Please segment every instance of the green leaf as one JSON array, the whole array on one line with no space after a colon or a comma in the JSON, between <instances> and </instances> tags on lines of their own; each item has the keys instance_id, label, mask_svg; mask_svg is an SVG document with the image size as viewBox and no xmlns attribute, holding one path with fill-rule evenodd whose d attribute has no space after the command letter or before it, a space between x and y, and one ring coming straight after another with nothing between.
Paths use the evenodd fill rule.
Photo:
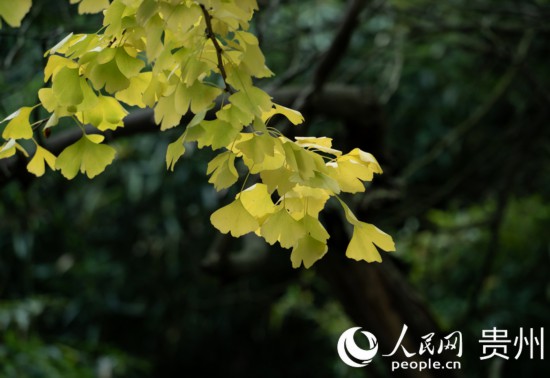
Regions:
<instances>
[{"instance_id":1,"label":"green leaf","mask_svg":"<svg viewBox=\"0 0 550 378\"><path fill-rule=\"evenodd\" d=\"M303 264L306 269L310 268L313 264L324 256L328 250L328 248L326 244L310 236L306 236L298 241L296 245L293 249L291 255L291 260L293 268L299 268L303 261Z\"/></svg>"},{"instance_id":2,"label":"green leaf","mask_svg":"<svg viewBox=\"0 0 550 378\"><path fill-rule=\"evenodd\" d=\"M234 149L240 152L244 156L249 159L255 164L261 164L266 156L270 156L273 157L275 153L275 139L268 134L243 133L236 144Z\"/></svg>"},{"instance_id":3,"label":"green leaf","mask_svg":"<svg viewBox=\"0 0 550 378\"><path fill-rule=\"evenodd\" d=\"M64 106L77 105L83 101L84 97L82 91L79 73L77 68L70 68L65 66L59 69L59 70L52 80L52 87L53 93L59 104Z\"/></svg>"},{"instance_id":4,"label":"green leaf","mask_svg":"<svg viewBox=\"0 0 550 378\"><path fill-rule=\"evenodd\" d=\"M201 122L199 126L203 131L195 139L198 143L199 148L203 148L205 146L211 146L211 148L215 150L229 145L236 139L239 134L239 130L233 128L231 124L221 120L206 120Z\"/></svg>"},{"instance_id":5,"label":"green leaf","mask_svg":"<svg viewBox=\"0 0 550 378\"><path fill-rule=\"evenodd\" d=\"M115 59L113 59L104 64L90 63L90 66L86 70L88 76L96 90L101 90L104 86L107 93L113 93L128 88L130 84L129 80L120 70Z\"/></svg>"},{"instance_id":6,"label":"green leaf","mask_svg":"<svg viewBox=\"0 0 550 378\"><path fill-rule=\"evenodd\" d=\"M145 64L142 60L136 57L136 53L129 48L120 47L116 51L115 60L120 73L129 79L138 75Z\"/></svg>"},{"instance_id":7,"label":"green leaf","mask_svg":"<svg viewBox=\"0 0 550 378\"><path fill-rule=\"evenodd\" d=\"M19 27L24 16L28 13L30 9L32 4L31 0L16 0L18 1L0 0L0 16L6 23L12 27Z\"/></svg>"},{"instance_id":8,"label":"green leaf","mask_svg":"<svg viewBox=\"0 0 550 378\"><path fill-rule=\"evenodd\" d=\"M229 101L235 106L239 108L246 113L252 114L260 118L264 112L269 112L272 108L272 104L271 97L261 89L251 86L229 96Z\"/></svg>"},{"instance_id":9,"label":"green leaf","mask_svg":"<svg viewBox=\"0 0 550 378\"><path fill-rule=\"evenodd\" d=\"M236 199L230 204L218 210L211 215L211 223L221 232L225 234L230 232L233 237L238 237L254 231L258 229L259 225L257 221L244 207L240 199Z\"/></svg>"},{"instance_id":10,"label":"green leaf","mask_svg":"<svg viewBox=\"0 0 550 378\"><path fill-rule=\"evenodd\" d=\"M209 180L214 186L217 191L224 189L234 184L238 178L238 173L234 165L235 159L235 155L230 151L225 151L217 156L209 162L207 169L207 174L212 174Z\"/></svg>"},{"instance_id":11,"label":"green leaf","mask_svg":"<svg viewBox=\"0 0 550 378\"><path fill-rule=\"evenodd\" d=\"M167 169L174 171L175 165L180 158L184 155L185 151L184 141L185 137L185 133L183 133L177 140L173 142L168 145L166 155L166 159Z\"/></svg>"},{"instance_id":12,"label":"green leaf","mask_svg":"<svg viewBox=\"0 0 550 378\"><path fill-rule=\"evenodd\" d=\"M30 114L34 107L23 107L4 119L0 123L2 123L8 120L10 121L7 125L2 134L3 139L31 139L33 136L33 131L29 121Z\"/></svg>"},{"instance_id":13,"label":"green leaf","mask_svg":"<svg viewBox=\"0 0 550 378\"><path fill-rule=\"evenodd\" d=\"M242 127L247 125L251 123L254 118L252 114L245 112L239 108L231 104L227 104L221 109L216 112L216 117L221 120L223 120L231 124L233 128L234 128L240 131Z\"/></svg>"},{"instance_id":14,"label":"green leaf","mask_svg":"<svg viewBox=\"0 0 550 378\"><path fill-rule=\"evenodd\" d=\"M56 158L53 154L41 146L37 145L35 153L33 157L30 161L27 166L27 170L32 173L38 177L42 176L45 172L45 167L46 163L50 168L50 169L55 170Z\"/></svg>"},{"instance_id":15,"label":"green leaf","mask_svg":"<svg viewBox=\"0 0 550 378\"><path fill-rule=\"evenodd\" d=\"M62 175L68 179L74 178L79 171L86 174L88 178L92 178L103 172L108 165L113 161L116 153L114 148L100 143L103 137L98 135L85 135L73 144L65 148L58 157L56 161L56 169L61 170Z\"/></svg>"}]
</instances>

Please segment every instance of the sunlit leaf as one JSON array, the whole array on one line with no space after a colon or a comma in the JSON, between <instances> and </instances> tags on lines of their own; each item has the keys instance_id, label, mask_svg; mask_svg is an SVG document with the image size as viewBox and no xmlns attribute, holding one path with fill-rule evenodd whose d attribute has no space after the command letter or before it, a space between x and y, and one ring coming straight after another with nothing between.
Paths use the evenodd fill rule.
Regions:
<instances>
[{"instance_id":1,"label":"sunlit leaf","mask_svg":"<svg viewBox=\"0 0 550 378\"><path fill-rule=\"evenodd\" d=\"M33 157L30 161L27 166L27 170L32 173L38 177L42 176L45 172L45 168L46 164L51 168L49 169L55 170L56 158L52 153L41 146L37 145L35 153Z\"/></svg>"},{"instance_id":2,"label":"sunlit leaf","mask_svg":"<svg viewBox=\"0 0 550 378\"><path fill-rule=\"evenodd\" d=\"M254 231L259 227L257 220L245 209L240 199L236 199L230 204L221 208L212 214L210 218L212 224L220 231L225 234L229 232L232 236L237 237L241 236Z\"/></svg>"},{"instance_id":3,"label":"sunlit leaf","mask_svg":"<svg viewBox=\"0 0 550 378\"><path fill-rule=\"evenodd\" d=\"M31 112L34 109L31 107L22 107L17 111L4 119L0 123L10 120L3 132L1 136L5 139L30 139L33 135L33 131L29 119Z\"/></svg>"},{"instance_id":4,"label":"sunlit leaf","mask_svg":"<svg viewBox=\"0 0 550 378\"><path fill-rule=\"evenodd\" d=\"M103 172L108 165L112 162L116 154L113 148L104 144L99 144L102 139L99 135L83 135L78 141L64 149L58 157L56 161L56 169L60 170L63 176L68 179L72 179L77 175L78 171L88 176L88 178L92 178Z\"/></svg>"},{"instance_id":5,"label":"sunlit leaf","mask_svg":"<svg viewBox=\"0 0 550 378\"><path fill-rule=\"evenodd\" d=\"M364 260L368 262L381 262L382 259L375 245L385 251L395 251L395 246L391 237L373 225L362 222L359 222L355 224L352 237L346 251L346 257L356 260Z\"/></svg>"}]
</instances>

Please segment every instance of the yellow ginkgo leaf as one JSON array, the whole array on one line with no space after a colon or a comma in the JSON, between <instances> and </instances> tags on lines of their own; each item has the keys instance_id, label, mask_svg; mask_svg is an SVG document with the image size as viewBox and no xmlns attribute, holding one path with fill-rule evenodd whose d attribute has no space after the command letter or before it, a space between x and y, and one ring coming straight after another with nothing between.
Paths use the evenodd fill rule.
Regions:
<instances>
[{"instance_id":1,"label":"yellow ginkgo leaf","mask_svg":"<svg viewBox=\"0 0 550 378\"><path fill-rule=\"evenodd\" d=\"M209 180L218 191L226 188L234 184L238 178L238 173L234 165L235 159L235 155L230 151L225 151L217 156L209 162L207 169L207 174L212 174Z\"/></svg>"},{"instance_id":2,"label":"yellow ginkgo leaf","mask_svg":"<svg viewBox=\"0 0 550 378\"><path fill-rule=\"evenodd\" d=\"M86 174L88 178L92 178L104 171L107 166L113 161L116 153L112 147L99 143L103 140L103 136L99 135L84 135L81 139L64 149L58 157L56 161L56 169L61 170L62 175L69 179L74 178L79 171Z\"/></svg>"},{"instance_id":3,"label":"yellow ginkgo leaf","mask_svg":"<svg viewBox=\"0 0 550 378\"><path fill-rule=\"evenodd\" d=\"M262 113L262 120L265 122L276 114L281 114L285 116L292 124L296 125L300 124L304 122L304 118L300 112L277 104L273 104L273 108L268 111Z\"/></svg>"},{"instance_id":4,"label":"yellow ginkgo leaf","mask_svg":"<svg viewBox=\"0 0 550 378\"><path fill-rule=\"evenodd\" d=\"M257 219L263 218L265 215L273 213L276 208L273 202L265 184L258 183L242 191L239 195L243 205L250 214Z\"/></svg>"},{"instance_id":5,"label":"yellow ginkgo leaf","mask_svg":"<svg viewBox=\"0 0 550 378\"><path fill-rule=\"evenodd\" d=\"M230 204L219 209L211 215L210 220L214 227L224 234L229 232L233 237L238 237L254 231L258 229L259 225L257 221L244 207L240 199L236 199Z\"/></svg>"},{"instance_id":6,"label":"yellow ginkgo leaf","mask_svg":"<svg viewBox=\"0 0 550 378\"><path fill-rule=\"evenodd\" d=\"M284 167L278 169L261 171L260 174L263 183L265 183L268 187L268 191L271 193L276 190L280 196L286 195L285 194L298 184L292 179L295 174L291 171Z\"/></svg>"},{"instance_id":7,"label":"yellow ginkgo leaf","mask_svg":"<svg viewBox=\"0 0 550 378\"><path fill-rule=\"evenodd\" d=\"M46 164L51 168L49 169L55 170L56 157L52 153L41 146L37 145L35 153L33 157L30 161L27 166L27 170L32 173L38 177L42 176L45 172L45 168Z\"/></svg>"},{"instance_id":8,"label":"yellow ginkgo leaf","mask_svg":"<svg viewBox=\"0 0 550 378\"><path fill-rule=\"evenodd\" d=\"M152 72L141 72L136 76L129 79L130 82L129 87L123 90L116 92L115 98L131 106L137 106L143 109L146 105L143 101L143 95L150 83L152 78Z\"/></svg>"},{"instance_id":9,"label":"yellow ginkgo leaf","mask_svg":"<svg viewBox=\"0 0 550 378\"><path fill-rule=\"evenodd\" d=\"M29 121L29 116L34 107L22 107L17 111L10 115L0 122L1 123L9 120L10 121L7 125L2 134L3 139L30 139L33 135L33 131Z\"/></svg>"},{"instance_id":10,"label":"yellow ginkgo leaf","mask_svg":"<svg viewBox=\"0 0 550 378\"><path fill-rule=\"evenodd\" d=\"M184 132L177 140L169 144L167 148L166 157L166 161L167 169L173 171L176 163L185 153L185 148L184 144L185 134Z\"/></svg>"},{"instance_id":11,"label":"yellow ginkgo leaf","mask_svg":"<svg viewBox=\"0 0 550 378\"><path fill-rule=\"evenodd\" d=\"M330 236L322 224L317 217L314 217L308 214L306 214L301 221L304 225L307 235L318 241L326 244L326 242L330 237Z\"/></svg>"},{"instance_id":12,"label":"yellow ginkgo leaf","mask_svg":"<svg viewBox=\"0 0 550 378\"><path fill-rule=\"evenodd\" d=\"M70 3L73 4L80 3L77 11L81 14L92 13L98 13L106 9L109 5L109 0L70 0Z\"/></svg>"},{"instance_id":13,"label":"yellow ginkgo leaf","mask_svg":"<svg viewBox=\"0 0 550 378\"><path fill-rule=\"evenodd\" d=\"M300 185L296 185L284 195L285 206L292 214L301 214L300 218L306 213L314 217L317 217L320 211L324 209L326 203L330 196L327 190L318 188L312 188Z\"/></svg>"},{"instance_id":14,"label":"yellow ginkgo leaf","mask_svg":"<svg viewBox=\"0 0 550 378\"><path fill-rule=\"evenodd\" d=\"M290 248L296 245L297 242L306 234L306 230L304 224L294 219L282 205L279 210L269 216L262 225L260 233L263 238L270 244L273 244L278 241L283 248Z\"/></svg>"},{"instance_id":15,"label":"yellow ginkgo leaf","mask_svg":"<svg viewBox=\"0 0 550 378\"><path fill-rule=\"evenodd\" d=\"M23 18L28 12L30 9L32 4L31 0L24 0L10 1L4 0L0 2L0 17L9 25L13 27L19 27Z\"/></svg>"},{"instance_id":16,"label":"yellow ginkgo leaf","mask_svg":"<svg viewBox=\"0 0 550 378\"><path fill-rule=\"evenodd\" d=\"M336 156L339 156L343 153L340 151L332 148L332 139L327 137L295 137L297 144L308 149L320 151L324 153Z\"/></svg>"},{"instance_id":17,"label":"yellow ginkgo leaf","mask_svg":"<svg viewBox=\"0 0 550 378\"><path fill-rule=\"evenodd\" d=\"M267 155L273 157L275 153L275 144L278 139L274 138L268 134L262 134L258 135L253 133L241 133L241 138L235 145L235 149L252 162L252 164L261 164Z\"/></svg>"},{"instance_id":18,"label":"yellow ginkgo leaf","mask_svg":"<svg viewBox=\"0 0 550 378\"><path fill-rule=\"evenodd\" d=\"M196 140L200 149L205 146L209 146L214 150L227 146L233 142L237 137L239 133L240 129L235 129L232 125L225 121L217 119L213 120L203 120L197 127L201 130L200 134L197 134Z\"/></svg>"},{"instance_id":19,"label":"yellow ginkgo leaf","mask_svg":"<svg viewBox=\"0 0 550 378\"><path fill-rule=\"evenodd\" d=\"M326 164L329 169L327 173L338 182L340 189L344 192L352 193L363 192L365 189L363 182L372 180L374 173L381 174L382 170L375 158L370 154L356 148L349 153L338 157L337 159Z\"/></svg>"},{"instance_id":20,"label":"yellow ginkgo leaf","mask_svg":"<svg viewBox=\"0 0 550 378\"><path fill-rule=\"evenodd\" d=\"M293 268L299 268L303 261L303 264L306 269L310 268L313 264L324 256L328 250L328 248L326 244L310 236L305 236L304 238L300 239L293 249L290 257L292 264Z\"/></svg>"},{"instance_id":21,"label":"yellow ginkgo leaf","mask_svg":"<svg viewBox=\"0 0 550 378\"><path fill-rule=\"evenodd\" d=\"M362 222L358 222L355 226L351 240L346 251L346 257L356 260L364 260L368 262L381 262L382 259L375 245L385 251L395 251L395 246L391 237L373 225Z\"/></svg>"},{"instance_id":22,"label":"yellow ginkgo leaf","mask_svg":"<svg viewBox=\"0 0 550 378\"><path fill-rule=\"evenodd\" d=\"M7 158L13 156L16 152L16 143L15 139L10 139L4 143L0 149L0 159Z\"/></svg>"}]
</instances>

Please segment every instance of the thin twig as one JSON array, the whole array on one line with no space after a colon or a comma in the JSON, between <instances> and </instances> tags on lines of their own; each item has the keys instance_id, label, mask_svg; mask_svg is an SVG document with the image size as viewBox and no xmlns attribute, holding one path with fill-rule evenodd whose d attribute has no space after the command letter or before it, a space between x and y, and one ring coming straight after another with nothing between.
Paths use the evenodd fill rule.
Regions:
<instances>
[{"instance_id":1,"label":"thin twig","mask_svg":"<svg viewBox=\"0 0 550 378\"><path fill-rule=\"evenodd\" d=\"M222 57L223 53L223 49L220 45L216 37L212 27L212 17L204 5L201 4L200 6L204 16L205 20L207 33L207 37L211 40L215 48L218 63L217 64L225 86L224 90L228 93L232 92L230 85L227 82L227 74L224 66Z\"/></svg>"}]
</instances>

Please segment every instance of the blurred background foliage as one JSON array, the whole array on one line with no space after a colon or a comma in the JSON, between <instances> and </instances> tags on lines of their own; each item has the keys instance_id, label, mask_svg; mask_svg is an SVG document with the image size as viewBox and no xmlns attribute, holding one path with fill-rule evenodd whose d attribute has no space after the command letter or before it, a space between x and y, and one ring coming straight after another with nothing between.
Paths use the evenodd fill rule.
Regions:
<instances>
[{"instance_id":1,"label":"blurred background foliage","mask_svg":"<svg viewBox=\"0 0 550 378\"><path fill-rule=\"evenodd\" d=\"M212 154L189 147L185 158L171 175L165 171L164 154L172 135L143 135L116 141L119 160L93 181L80 177L70 182L51 172L39 180L25 177L7 182L0 189L0 377L171 377L197 370L217 376L326 377L389 376L380 368L353 370L342 364L334 351L341 331L353 326L325 281L313 271L291 270L288 252L270 248L266 262L246 275L235 276L207 269L215 233L208 215L228 198L224 193L216 193L205 178L206 164ZM358 86L374 93L385 114L384 175L371 188L381 187L375 222L395 237L399 249L394 257L445 330L462 330L465 342L462 372L469 377L539 376L550 370L542 361L520 360L479 362L481 330L497 326L516 336L520 328L550 326L550 220L549 67L550 1L540 0L516 1L476 0L426 1L377 0L368 2L347 52L330 77L330 82ZM346 2L334 0L282 1L263 1L254 28L260 39L270 67L278 76L260 83L263 87L306 86L313 79L315 64L328 48L345 12ZM3 28L0 32L0 119L22 105L34 104L42 81L43 53L70 31L91 32L99 28L99 18L77 16L75 7L63 0L37 1L20 29ZM347 126L337 120L317 117L307 131L345 139ZM255 252L254 241L245 240L231 246L235 257Z\"/></svg>"}]
</instances>

